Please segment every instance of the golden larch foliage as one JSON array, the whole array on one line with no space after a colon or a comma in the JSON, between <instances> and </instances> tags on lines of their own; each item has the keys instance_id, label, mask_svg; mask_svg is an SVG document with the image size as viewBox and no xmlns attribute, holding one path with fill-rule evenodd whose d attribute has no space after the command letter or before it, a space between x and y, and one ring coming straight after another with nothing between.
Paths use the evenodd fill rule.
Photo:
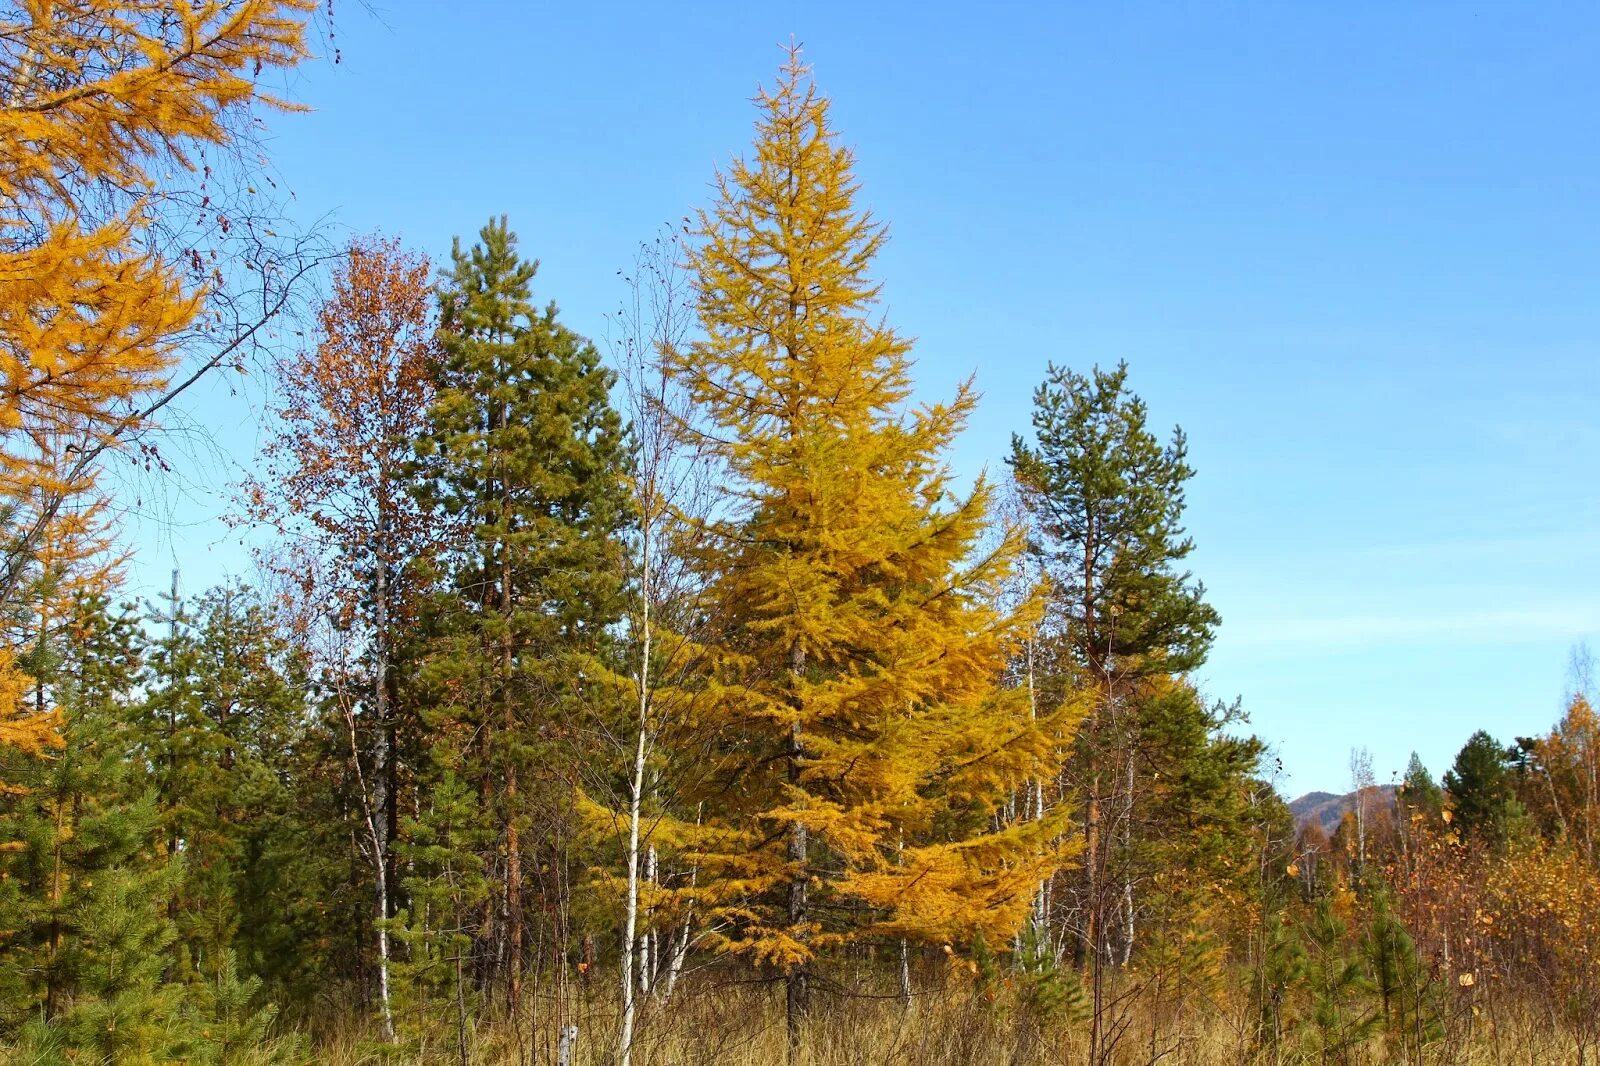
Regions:
<instances>
[{"instance_id":1,"label":"golden larch foliage","mask_svg":"<svg viewBox=\"0 0 1600 1066\"><path fill-rule=\"evenodd\" d=\"M42 755L47 749L61 746L57 717L53 714L24 713L24 699L33 682L16 664L14 653L9 648L0 647L0 750L10 749L34 756ZM22 791L17 787L0 780L0 795ZM0 849L6 846L0 841Z\"/></svg>"},{"instance_id":2,"label":"golden larch foliage","mask_svg":"<svg viewBox=\"0 0 1600 1066\"><path fill-rule=\"evenodd\" d=\"M95 485L95 456L145 425L150 405L166 382L184 336L204 307L205 292L184 283L179 266L153 245L153 203L164 171L192 166L186 145L230 145L250 105L289 106L259 91L262 71L293 65L307 55L304 36L312 0L231 0L175 4L160 0L22 0L0 9L0 521L0 593L13 600L30 582L65 596L75 582L105 580L106 509ZM22 717L9 704L1 709L0 745L41 751L55 731L50 716ZM0 666L0 696L19 685L13 646ZM106 216L106 203L127 204Z\"/></svg>"},{"instance_id":3,"label":"golden larch foliage","mask_svg":"<svg viewBox=\"0 0 1600 1066\"><path fill-rule=\"evenodd\" d=\"M990 536L991 486L984 480L959 498L943 456L977 401L969 382L950 403L912 407L910 343L875 317L879 286L868 273L886 232L856 201L851 152L839 146L805 68L793 57L775 91L761 95L755 155L718 176L715 204L699 216L699 241L689 252L704 339L666 355L667 369L693 396L707 446L729 473L720 511L690 551L706 587L697 617L711 620L694 697L676 700L707 756L696 778L706 814L699 824L662 826L660 836L683 844L716 946L783 966L802 965L819 949L867 936L960 942L978 933L1002 943L1024 922L1038 886L1064 859L1060 818L1005 823L997 813L1007 796L1052 768L1076 721L1075 707L1031 719L1024 692L1002 689L997 680L1039 607L1035 596L1011 613L995 607L1024 547L1017 529Z\"/></svg>"}]
</instances>

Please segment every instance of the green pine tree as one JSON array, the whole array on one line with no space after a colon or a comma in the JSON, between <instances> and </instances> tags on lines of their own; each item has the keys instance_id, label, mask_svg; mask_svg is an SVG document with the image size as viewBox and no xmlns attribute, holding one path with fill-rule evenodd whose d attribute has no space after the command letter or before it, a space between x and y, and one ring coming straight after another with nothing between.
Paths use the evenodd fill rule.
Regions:
<instances>
[{"instance_id":1,"label":"green pine tree","mask_svg":"<svg viewBox=\"0 0 1600 1066\"><path fill-rule=\"evenodd\" d=\"M1019 938L1013 960L1018 1009L1026 1022L1041 1030L1055 1023L1081 1023L1089 1013L1087 999L1078 974L1071 969L1063 967L1044 930L1038 923L1028 922Z\"/></svg>"},{"instance_id":2,"label":"green pine tree","mask_svg":"<svg viewBox=\"0 0 1600 1066\"><path fill-rule=\"evenodd\" d=\"M1208 703L1190 683L1145 685L1137 698L1128 701L1133 709L1131 756L1134 788L1132 810L1136 828L1107 860L1116 880L1131 879L1148 886L1142 908L1145 924L1159 935L1162 924L1180 941L1192 940L1219 904L1242 903L1258 891L1256 866L1237 859L1251 851L1256 824L1262 816L1263 797L1276 795L1258 779L1266 746L1258 737L1238 734L1245 717L1238 704Z\"/></svg>"},{"instance_id":3,"label":"green pine tree","mask_svg":"<svg viewBox=\"0 0 1600 1066\"><path fill-rule=\"evenodd\" d=\"M120 881L166 878L165 863L152 850L154 838L145 832L154 808L131 780L124 718L137 697L140 655L137 617L126 611L113 615L100 596L79 603L61 637L55 666L39 678L63 719L64 748L49 760L28 760L9 773L18 788L3 809L3 838L17 843L0 852L0 955L16 964L0 967L0 1033L32 1014L54 1021L77 995L86 976L79 917L96 911L87 894L110 889Z\"/></svg>"},{"instance_id":4,"label":"green pine tree","mask_svg":"<svg viewBox=\"0 0 1600 1066\"><path fill-rule=\"evenodd\" d=\"M175 598L167 611L152 611L151 626L161 634L148 654L147 699L131 716L138 735L138 761L158 804L167 853L185 856L185 879L172 911L181 939L174 976L215 981L223 960L237 949L246 974L281 966L273 951L282 941L283 906L264 891L274 883L273 866L296 862L295 847L284 854L287 839L296 835L296 809L286 764L298 751L307 727L310 681L304 656L282 635L270 611L248 589L231 584L209 591L191 605Z\"/></svg>"},{"instance_id":5,"label":"green pine tree","mask_svg":"<svg viewBox=\"0 0 1600 1066\"><path fill-rule=\"evenodd\" d=\"M1522 810L1516 798L1511 752L1486 732L1479 730L1473 734L1458 753L1451 769L1444 774L1443 783L1455 821L1463 833L1478 834L1492 843L1503 843L1522 816Z\"/></svg>"},{"instance_id":6,"label":"green pine tree","mask_svg":"<svg viewBox=\"0 0 1600 1066\"><path fill-rule=\"evenodd\" d=\"M1404 925L1394 913L1389 891L1380 885L1371 895L1372 911L1362 936L1362 949L1374 987L1380 999L1382 1025L1386 1035L1391 1059L1406 1062L1422 1062L1425 1047L1443 1036L1442 1018L1438 1009L1441 988L1429 975L1428 966Z\"/></svg>"},{"instance_id":7,"label":"green pine tree","mask_svg":"<svg viewBox=\"0 0 1600 1066\"><path fill-rule=\"evenodd\" d=\"M1204 587L1179 566L1194 548L1181 526L1186 484L1192 474L1184 434L1177 428L1165 446L1147 427L1146 403L1127 389L1127 365L1111 370L1094 369L1089 378L1053 364L1034 397L1034 443L1014 435L1009 462L1036 528L1032 549L1046 564L1077 664L1094 681L1185 673L1203 662L1220 617L1204 600Z\"/></svg>"},{"instance_id":8,"label":"green pine tree","mask_svg":"<svg viewBox=\"0 0 1600 1066\"><path fill-rule=\"evenodd\" d=\"M182 877L182 866L175 860L159 867L135 861L139 848L155 838L156 821L152 804L145 802L100 822L85 824L96 848L127 855L125 860L79 879L81 887L65 912L65 925L70 929L65 966L72 986L57 1015L35 1024L24 1034L23 1043L61 1054L59 1059L42 1052L40 1063L86 1061L152 1066L180 1058L185 1034L180 1016L184 987L166 979L170 947L177 934L164 912Z\"/></svg>"},{"instance_id":9,"label":"green pine tree","mask_svg":"<svg viewBox=\"0 0 1600 1066\"><path fill-rule=\"evenodd\" d=\"M421 678L435 731L460 745L456 767L475 787L498 840L487 856L495 901L479 922L484 978L504 987L515 1010L530 944L529 914L565 914L563 894L572 880L568 842L574 836L573 769L583 757L581 721L588 712L576 659L599 651L625 609L622 534L630 519L624 428L608 397L614 376L601 366L595 347L559 322L555 306L535 307L530 286L538 265L520 257L504 218L486 225L470 251L457 242L441 293L440 357L428 433L419 444L420 497L457 532L441 555L427 623L432 636ZM564 949L565 930L554 929L539 937ZM530 906L536 891L547 906Z\"/></svg>"},{"instance_id":10,"label":"green pine tree","mask_svg":"<svg viewBox=\"0 0 1600 1066\"><path fill-rule=\"evenodd\" d=\"M3 989L6 1011L0 1027L29 1020L21 1035L21 1046L39 1062L97 1061L137 1064L179 1059L185 1035L180 1013L185 988L170 979L176 930L170 911L185 872L180 858L163 854L156 801L134 774L129 714L139 697L141 651L137 617L128 611L112 614L102 597L79 602L61 639L59 667L43 679L65 720L65 746L56 758L36 764L37 774L12 808L9 835L23 847L0 855L0 881L18 888L0 932L0 955L16 964L17 978Z\"/></svg>"},{"instance_id":11,"label":"green pine tree","mask_svg":"<svg viewBox=\"0 0 1600 1066\"><path fill-rule=\"evenodd\" d=\"M1358 1049L1374 1036L1383 1019L1370 1003L1374 988L1361 955L1348 944L1348 927L1337 915L1329 898L1319 899L1311 918L1302 924L1300 934L1306 949L1304 985L1308 996L1308 1012L1301 1033L1303 1045L1314 1063L1344 1066L1354 1060Z\"/></svg>"},{"instance_id":12,"label":"green pine tree","mask_svg":"<svg viewBox=\"0 0 1600 1066\"><path fill-rule=\"evenodd\" d=\"M1437 817L1443 806L1444 793L1416 752L1412 752L1402 782L1400 792L1402 806L1407 812L1421 814L1427 817Z\"/></svg>"},{"instance_id":13,"label":"green pine tree","mask_svg":"<svg viewBox=\"0 0 1600 1066\"><path fill-rule=\"evenodd\" d=\"M1009 463L1033 528L1030 547L1051 581L1052 599L1043 630L1057 648L1043 656L1068 674L1065 684L1092 693L1088 715L1076 739L1074 779L1082 783L1083 852L1075 909L1082 915L1077 959L1093 969L1089 1059L1098 1063L1103 1055L1103 966L1107 959L1128 960L1133 949L1133 873L1112 863L1113 852L1130 841L1109 839L1107 809L1135 803L1129 770L1139 729L1134 707L1148 685L1160 688L1203 663L1220 617L1204 599L1204 587L1181 567L1194 546L1182 528L1186 484L1192 474L1181 429L1165 445L1148 427L1147 405L1127 388L1127 366L1086 376L1055 365L1034 394L1033 441L1014 435Z\"/></svg>"},{"instance_id":14,"label":"green pine tree","mask_svg":"<svg viewBox=\"0 0 1600 1066\"><path fill-rule=\"evenodd\" d=\"M454 1045L461 1061L466 1061L481 1002L475 979L475 929L465 924L491 900L494 888L487 877L485 852L493 843L493 829L484 822L476 791L452 769L445 768L426 791L426 807L404 825L398 854L409 874L403 886L410 904L394 918L394 930L406 953L396 967L396 1014L400 1035L422 1043ZM447 748L435 761L447 767L453 756Z\"/></svg>"},{"instance_id":15,"label":"green pine tree","mask_svg":"<svg viewBox=\"0 0 1600 1066\"><path fill-rule=\"evenodd\" d=\"M200 1066L258 1066L304 1061L303 1041L295 1037L279 1038L272 1029L278 1013L275 1007L262 1001L260 978L241 976L233 952L227 950L217 962L215 973L190 991L184 1015L188 1044L186 1061Z\"/></svg>"},{"instance_id":16,"label":"green pine tree","mask_svg":"<svg viewBox=\"0 0 1600 1066\"><path fill-rule=\"evenodd\" d=\"M1306 978L1307 954L1294 926L1279 908L1265 916L1251 979L1251 994L1257 1018L1255 1038L1251 1043L1255 1062L1278 1063L1283 1062L1283 1051L1294 1044L1302 1017L1297 995Z\"/></svg>"}]
</instances>

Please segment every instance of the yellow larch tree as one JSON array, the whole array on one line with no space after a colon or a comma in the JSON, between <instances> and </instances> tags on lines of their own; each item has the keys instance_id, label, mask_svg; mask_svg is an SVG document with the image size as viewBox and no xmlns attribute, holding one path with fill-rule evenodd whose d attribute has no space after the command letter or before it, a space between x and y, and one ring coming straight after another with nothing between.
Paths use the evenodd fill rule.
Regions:
<instances>
[{"instance_id":1,"label":"yellow larch tree","mask_svg":"<svg viewBox=\"0 0 1600 1066\"><path fill-rule=\"evenodd\" d=\"M1003 944L1025 921L1037 886L1065 857L1059 817L1006 822L999 809L1029 779L1049 775L1077 718L1073 707L1031 717L1025 692L999 686L1003 666L1037 611L1036 596L1011 612L996 606L1024 547L1016 530L988 536L992 491L984 479L961 498L943 457L977 401L969 382L950 403L913 406L910 343L877 319L878 285L868 273L886 232L856 201L853 160L828 127L828 107L794 54L774 91L760 95L755 156L722 174L689 253L703 337L665 355L666 367L693 397L696 431L726 470L721 503L697 528L692 557L703 581L701 664L693 698L673 697L704 759L685 797L703 814L698 825L661 826L660 837L682 843L711 945L770 964L787 975L791 1040L806 1007L808 965L822 950L863 939L959 943L980 933Z\"/></svg>"},{"instance_id":2,"label":"yellow larch tree","mask_svg":"<svg viewBox=\"0 0 1600 1066\"><path fill-rule=\"evenodd\" d=\"M106 508L95 481L100 457L143 430L171 392L169 379L185 335L204 310L207 293L180 257L199 257L195 249L161 248L157 206L169 173L190 170L194 145L233 145L252 105L289 106L259 91L262 71L293 65L306 56L305 29L312 0L217 0L175 4L162 0L15 0L0 6L0 525L0 598L7 606L6 630L0 651L0 746L37 750L54 745L56 723L49 712L25 714L18 703L29 684L16 666L21 643L38 635L41 614L20 601L61 596L83 580L105 575Z\"/></svg>"}]
</instances>

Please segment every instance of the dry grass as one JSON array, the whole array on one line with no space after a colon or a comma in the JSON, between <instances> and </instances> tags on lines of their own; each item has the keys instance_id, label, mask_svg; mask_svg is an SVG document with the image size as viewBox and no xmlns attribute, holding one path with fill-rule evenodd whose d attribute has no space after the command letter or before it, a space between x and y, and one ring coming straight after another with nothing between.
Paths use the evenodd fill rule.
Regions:
<instances>
[{"instance_id":1,"label":"dry grass","mask_svg":"<svg viewBox=\"0 0 1600 1066\"><path fill-rule=\"evenodd\" d=\"M907 1006L890 996L818 994L798 1059L787 1058L781 986L705 980L663 1005L653 1005L644 1013L634 1055L635 1066L1074 1066L1087 1062L1087 1024L1059 1019L1039 1026L1021 1012L983 1004L969 985L957 984L919 995ZM1553 1023L1539 1004L1501 1005L1481 1000L1478 1014L1460 1010L1441 1039L1428 1045L1421 1060L1400 1057L1379 1038L1329 1056L1292 1042L1274 1053L1252 1052L1252 1013L1245 1002L1178 1003L1148 997L1125 999L1112 1019L1120 1035L1110 1062L1116 1066L1302 1066L1388 1066L1392 1064L1483 1066L1561 1066L1582 1061L1573 1038ZM580 1033L571 1066L614 1066L617 1013L612 998L593 990L570 999L560 1012L546 999L531 1024L515 1027L502 1023L481 1026L471 1037L468 1066L555 1063L558 1026L576 1024ZM321 1043L312 1061L329 1066L375 1066L380 1063L428 1066L460 1062L454 1036L442 1028L404 1048L383 1048L346 1031Z\"/></svg>"}]
</instances>

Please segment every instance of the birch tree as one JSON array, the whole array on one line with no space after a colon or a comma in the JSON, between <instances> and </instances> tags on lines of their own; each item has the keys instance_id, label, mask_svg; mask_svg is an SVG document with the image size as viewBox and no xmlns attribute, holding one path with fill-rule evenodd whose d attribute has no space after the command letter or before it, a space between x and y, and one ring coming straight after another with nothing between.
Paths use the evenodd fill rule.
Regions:
<instances>
[{"instance_id":1,"label":"birch tree","mask_svg":"<svg viewBox=\"0 0 1600 1066\"><path fill-rule=\"evenodd\" d=\"M300 602L299 616L313 618L321 630L312 640L348 733L373 879L373 928L383 1033L392 1040L389 921L396 911L393 843L399 823L402 756L416 753L418 740L401 732L416 719L400 714L395 659L398 632L415 621L418 566L434 535L411 491L410 465L432 396L431 372L437 355L429 260L391 240L364 237L351 243L332 280L332 291L317 313L317 343L276 362L276 431L266 444L263 476L246 481L242 499L247 517L271 527L280 537L276 553L265 561L292 579L285 586Z\"/></svg>"},{"instance_id":2,"label":"birch tree","mask_svg":"<svg viewBox=\"0 0 1600 1066\"><path fill-rule=\"evenodd\" d=\"M684 393L663 369L663 356L683 348L693 318L678 238L669 232L643 246L628 277L628 300L614 318L613 352L620 368L630 425L632 497L636 524L631 560L630 667L622 688L633 704L632 756L625 793L624 909L620 956L621 1019L618 1041L618 1062L630 1066L640 1000L664 980L668 995L689 949L691 914L683 913L676 928L662 933L641 921L642 891L656 889L660 859L653 833L657 823L646 806L653 770L658 780L664 767L655 756L663 714L672 711L673 679L682 670L688 648L681 631L662 627L663 615L681 627L684 619L671 613L685 599L686 572L681 548L704 498L704 468L687 427L691 413Z\"/></svg>"}]
</instances>

